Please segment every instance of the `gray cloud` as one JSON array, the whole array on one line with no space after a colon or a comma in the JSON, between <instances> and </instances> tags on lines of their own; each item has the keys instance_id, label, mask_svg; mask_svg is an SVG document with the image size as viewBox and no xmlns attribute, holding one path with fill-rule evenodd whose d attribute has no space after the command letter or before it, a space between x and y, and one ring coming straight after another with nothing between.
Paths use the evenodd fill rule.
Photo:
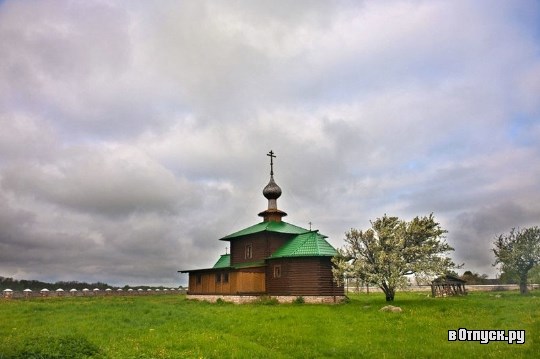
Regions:
<instances>
[{"instance_id":1,"label":"gray cloud","mask_svg":"<svg viewBox=\"0 0 540 359\"><path fill-rule=\"evenodd\" d=\"M493 237L514 227L538 224L540 161L540 74L538 4L532 1L495 4L487 1L415 2L393 0L361 3L312 1L290 3L274 2L163 2L156 6L141 2L35 2L7 1L0 3L0 167L0 275L51 280L97 280L120 284L179 284L177 270L211 266L228 244L217 239L260 220L256 214L267 206L261 192L268 179L267 150L276 151L276 180L283 190L278 206L290 214L285 220L307 227L310 221L337 246L342 246L343 233L352 227L368 228L369 220L387 214L408 218L433 212L447 230L456 262L465 262L466 269L494 275L490 248Z\"/></svg>"},{"instance_id":2,"label":"gray cloud","mask_svg":"<svg viewBox=\"0 0 540 359\"><path fill-rule=\"evenodd\" d=\"M64 154L61 161L44 165L22 163L5 169L2 181L3 188L10 190L20 195L30 195L45 201L65 206L72 209L91 212L108 216L143 211L175 211L177 205L196 205L195 189L180 178L175 178L171 173L136 149L130 148L101 148L96 151L85 149Z\"/></svg>"}]
</instances>

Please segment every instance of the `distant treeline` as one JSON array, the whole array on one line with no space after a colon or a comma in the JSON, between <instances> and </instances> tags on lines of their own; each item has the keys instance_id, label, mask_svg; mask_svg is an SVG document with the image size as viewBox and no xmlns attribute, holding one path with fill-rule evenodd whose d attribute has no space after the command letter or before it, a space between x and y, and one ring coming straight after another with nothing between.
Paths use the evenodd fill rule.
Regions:
<instances>
[{"instance_id":1,"label":"distant treeline","mask_svg":"<svg viewBox=\"0 0 540 359\"><path fill-rule=\"evenodd\" d=\"M90 283L74 281L61 281L53 283L44 282L35 280L17 280L12 278L0 276L0 288L3 289L9 288L15 291L21 291L25 289L30 289L34 291L38 291L44 288L51 290L55 290L60 288L69 290L73 288L79 290L86 288L92 289L97 288L101 290L108 288L115 288L105 283L100 282L94 283Z\"/></svg>"},{"instance_id":2,"label":"distant treeline","mask_svg":"<svg viewBox=\"0 0 540 359\"><path fill-rule=\"evenodd\" d=\"M508 270L505 272L501 272L497 279L488 279L488 276L486 274L482 274L474 273L470 271L465 271L463 275L460 278L464 280L469 284L474 285L486 285L509 284L519 284L519 277L517 273ZM540 266L535 266L529 271L528 280L529 283L540 283ZM457 277L459 275L455 274L453 275Z\"/></svg>"},{"instance_id":3,"label":"distant treeline","mask_svg":"<svg viewBox=\"0 0 540 359\"><path fill-rule=\"evenodd\" d=\"M96 288L103 290L108 288L115 289L121 288L126 289L132 288L153 289L163 289L168 287L136 286L129 286L127 285L122 287L112 286L106 283L100 282L91 283L75 281L60 281L53 283L44 282L35 280L17 280L12 278L0 276L0 292L5 289L10 289L14 291L22 291L25 289L30 289L33 291L39 291L42 289L46 288L52 291L60 288L66 290L74 289L81 290L85 288L92 290Z\"/></svg>"}]
</instances>

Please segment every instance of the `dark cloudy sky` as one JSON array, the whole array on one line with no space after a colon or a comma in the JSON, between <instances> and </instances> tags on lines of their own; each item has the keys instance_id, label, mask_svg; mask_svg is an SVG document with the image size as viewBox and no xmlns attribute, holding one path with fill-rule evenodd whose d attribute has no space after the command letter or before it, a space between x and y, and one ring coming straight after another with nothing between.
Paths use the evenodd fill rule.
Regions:
<instances>
[{"instance_id":1,"label":"dark cloudy sky","mask_svg":"<svg viewBox=\"0 0 540 359\"><path fill-rule=\"evenodd\" d=\"M516 227L540 225L540 9L539 1L398 1L36 1L0 1L0 275L22 279L104 281L113 284L185 284L176 270L210 267L228 244L217 239L260 221L256 214L268 205L261 192L268 181L268 150L276 151L275 179L284 191L277 206L290 214L284 220L307 228L310 221L336 246L343 245L344 232L352 228L368 229L370 220L386 214L407 218L432 213L448 231L447 240L456 249L452 257L467 270L495 275L491 245L495 236Z\"/></svg>"}]
</instances>

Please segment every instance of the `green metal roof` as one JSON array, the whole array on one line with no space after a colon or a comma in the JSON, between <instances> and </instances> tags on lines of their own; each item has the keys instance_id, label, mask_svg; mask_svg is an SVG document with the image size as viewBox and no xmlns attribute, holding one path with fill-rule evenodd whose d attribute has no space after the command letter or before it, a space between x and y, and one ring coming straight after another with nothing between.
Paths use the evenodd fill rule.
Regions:
<instances>
[{"instance_id":1,"label":"green metal roof","mask_svg":"<svg viewBox=\"0 0 540 359\"><path fill-rule=\"evenodd\" d=\"M337 254L337 251L326 241L324 236L315 231L311 231L311 232L300 234L289 241L273 253L270 258L294 257L315 256L333 256Z\"/></svg>"},{"instance_id":2,"label":"green metal roof","mask_svg":"<svg viewBox=\"0 0 540 359\"><path fill-rule=\"evenodd\" d=\"M266 264L264 260L260 260L260 261L251 262L243 263L239 263L233 266L232 267L232 268L237 269L245 268L258 267L265 266Z\"/></svg>"},{"instance_id":3,"label":"green metal roof","mask_svg":"<svg viewBox=\"0 0 540 359\"><path fill-rule=\"evenodd\" d=\"M257 267L264 266L265 264L264 260L252 262L239 263L233 266L231 266L230 259L230 254L224 254L226 255L221 255L217 262L216 262L212 268L213 269L217 269L232 268L236 269L253 267Z\"/></svg>"},{"instance_id":4,"label":"green metal roof","mask_svg":"<svg viewBox=\"0 0 540 359\"><path fill-rule=\"evenodd\" d=\"M225 240L227 241L238 237L247 235L266 231L271 232L283 233L290 234L300 234L305 233L310 231L308 230L282 221L278 222L268 221L270 222L262 222L239 231L228 235L219 240Z\"/></svg>"},{"instance_id":5,"label":"green metal roof","mask_svg":"<svg viewBox=\"0 0 540 359\"><path fill-rule=\"evenodd\" d=\"M217 262L214 264L213 268L223 268L230 267L230 254L223 254L225 255L221 255Z\"/></svg>"}]
</instances>

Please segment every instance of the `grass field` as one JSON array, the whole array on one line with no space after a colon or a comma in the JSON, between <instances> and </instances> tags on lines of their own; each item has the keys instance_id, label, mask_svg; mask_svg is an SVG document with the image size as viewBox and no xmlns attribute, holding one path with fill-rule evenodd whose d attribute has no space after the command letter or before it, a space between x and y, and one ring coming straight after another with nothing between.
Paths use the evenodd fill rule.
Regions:
<instances>
[{"instance_id":1,"label":"grass field","mask_svg":"<svg viewBox=\"0 0 540 359\"><path fill-rule=\"evenodd\" d=\"M0 358L270 358L378 358L459 357L492 358L513 357L532 358L540 355L540 291L524 297L515 292L485 293L474 292L467 297L434 299L426 297L426 293L398 293L394 305L402 307L403 313L379 312L386 303L382 294L353 295L349 303L336 305L284 304L277 305L261 304L234 305L225 303L217 304L189 301L180 295L80 298L43 298L28 300L12 300L0 299ZM447 342L447 330L460 328L475 329L526 329L526 341L524 345L493 342L486 344L475 342Z\"/></svg>"}]
</instances>

